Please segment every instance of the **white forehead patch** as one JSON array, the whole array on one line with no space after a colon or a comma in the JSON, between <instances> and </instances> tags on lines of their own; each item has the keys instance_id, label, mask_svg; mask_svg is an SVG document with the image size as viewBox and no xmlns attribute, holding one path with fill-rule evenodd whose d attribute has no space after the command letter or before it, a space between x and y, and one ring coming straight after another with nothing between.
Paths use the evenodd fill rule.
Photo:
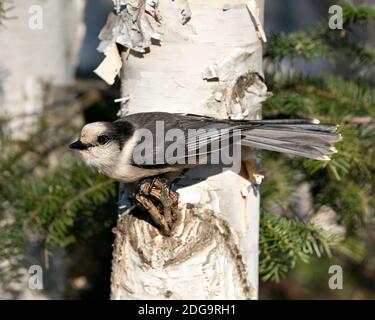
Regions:
<instances>
[{"instance_id":1,"label":"white forehead patch","mask_svg":"<svg viewBox=\"0 0 375 320\"><path fill-rule=\"evenodd\" d=\"M81 135L80 140L84 143L90 143L96 141L98 136L104 133L107 129L107 124L104 122L94 122L96 123L91 123L84 126L81 132Z\"/></svg>"}]
</instances>

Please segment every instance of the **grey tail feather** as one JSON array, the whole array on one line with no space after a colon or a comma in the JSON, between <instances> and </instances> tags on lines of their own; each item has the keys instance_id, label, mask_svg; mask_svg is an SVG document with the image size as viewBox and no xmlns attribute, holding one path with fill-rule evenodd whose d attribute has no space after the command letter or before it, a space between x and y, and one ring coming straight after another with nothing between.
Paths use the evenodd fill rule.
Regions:
<instances>
[{"instance_id":1,"label":"grey tail feather","mask_svg":"<svg viewBox=\"0 0 375 320\"><path fill-rule=\"evenodd\" d=\"M333 143L341 140L341 135L335 133L337 126L331 125L323 125L308 121L304 120L272 120L272 122L265 120L253 121L247 125L244 122L241 127L242 139L242 145L262 149L291 154L318 160L330 160L330 155L338 151L333 147Z\"/></svg>"}]
</instances>

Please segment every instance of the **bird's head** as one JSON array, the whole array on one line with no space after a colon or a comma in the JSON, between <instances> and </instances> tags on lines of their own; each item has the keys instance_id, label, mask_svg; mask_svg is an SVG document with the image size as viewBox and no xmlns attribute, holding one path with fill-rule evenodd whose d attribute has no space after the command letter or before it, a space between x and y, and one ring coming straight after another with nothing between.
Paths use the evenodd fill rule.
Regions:
<instances>
[{"instance_id":1,"label":"bird's head","mask_svg":"<svg viewBox=\"0 0 375 320\"><path fill-rule=\"evenodd\" d=\"M118 162L121 153L122 145L122 138L118 131L116 126L112 123L106 122L94 122L96 123L91 123L84 126L81 132L79 140L78 140L68 146L72 149L78 150L87 165L95 167L100 171L108 174Z\"/></svg>"}]
</instances>

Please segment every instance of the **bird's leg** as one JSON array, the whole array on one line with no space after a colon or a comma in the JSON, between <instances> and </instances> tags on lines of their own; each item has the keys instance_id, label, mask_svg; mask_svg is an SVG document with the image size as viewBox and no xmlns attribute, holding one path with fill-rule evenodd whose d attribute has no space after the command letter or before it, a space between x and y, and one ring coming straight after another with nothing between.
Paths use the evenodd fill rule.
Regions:
<instances>
[{"instance_id":1,"label":"bird's leg","mask_svg":"<svg viewBox=\"0 0 375 320\"><path fill-rule=\"evenodd\" d=\"M166 236L169 236L174 227L179 220L177 203L178 205L178 194L175 192L171 192L166 183L166 179L157 178L147 179L142 181L138 184L135 199L147 209L152 219L162 234Z\"/></svg>"},{"instance_id":2,"label":"bird's leg","mask_svg":"<svg viewBox=\"0 0 375 320\"><path fill-rule=\"evenodd\" d=\"M161 208L163 211L163 213L166 225L168 225L168 227L172 227L172 214L171 209L172 205L171 202L169 198L170 193L170 189L164 184L163 184L160 189L160 201L163 207Z\"/></svg>"},{"instance_id":3,"label":"bird's leg","mask_svg":"<svg viewBox=\"0 0 375 320\"><path fill-rule=\"evenodd\" d=\"M178 193L175 192L168 188L166 184L162 184L160 191L160 201L163 207L163 211L165 220L171 230L173 230L176 225L178 224L180 216L179 214L178 207Z\"/></svg>"},{"instance_id":4,"label":"bird's leg","mask_svg":"<svg viewBox=\"0 0 375 320\"><path fill-rule=\"evenodd\" d=\"M140 193L136 193L134 197L135 197L136 201L142 205L149 213L151 218L155 225L164 236L170 236L170 230L168 226L165 222L163 218L160 214L159 210L155 205L149 198L145 196Z\"/></svg>"}]
</instances>

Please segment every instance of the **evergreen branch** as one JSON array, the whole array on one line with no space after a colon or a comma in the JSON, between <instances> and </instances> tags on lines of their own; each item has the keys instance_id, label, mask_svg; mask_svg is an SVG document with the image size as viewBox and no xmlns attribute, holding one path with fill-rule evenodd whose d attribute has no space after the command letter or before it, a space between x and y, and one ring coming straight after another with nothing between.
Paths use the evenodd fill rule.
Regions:
<instances>
[{"instance_id":1,"label":"evergreen branch","mask_svg":"<svg viewBox=\"0 0 375 320\"><path fill-rule=\"evenodd\" d=\"M313 78L293 77L273 84L271 88L274 94L264 103L264 112L266 116L274 116L280 114L289 114L290 116L315 117L321 118L324 121L337 121L346 123L348 119L354 117L375 116L375 112L373 106L375 102L375 94L374 85L368 83L360 79L354 80L345 79L341 77L326 75Z\"/></svg>"},{"instance_id":2,"label":"evergreen branch","mask_svg":"<svg viewBox=\"0 0 375 320\"><path fill-rule=\"evenodd\" d=\"M55 215L54 219L48 224L47 233L45 239L45 243L48 244L53 237L54 233L53 233L55 225L61 222L62 216L66 214L67 216L68 214L72 215L72 207L75 203L76 205L85 200L90 199L91 195L95 197L95 193L108 186L114 184L113 180L107 179L107 180L99 182L82 190L76 195L68 199L62 206L62 208L59 213Z\"/></svg>"},{"instance_id":3,"label":"evergreen branch","mask_svg":"<svg viewBox=\"0 0 375 320\"><path fill-rule=\"evenodd\" d=\"M352 26L359 23L369 23L375 21L375 7L367 4L355 5L350 1L343 1L339 4L343 7L343 30L330 30L326 23L322 23L310 31L302 32L295 32L287 35L282 33L275 35L270 38L266 47L265 56L275 62L288 58L292 60L301 57L309 61L322 57L334 64L338 55L344 57L350 56L354 58L353 67L367 64L367 68L373 68L375 64L375 50L372 46L360 44L358 41L349 41L348 33L352 33Z\"/></svg>"},{"instance_id":4,"label":"evergreen branch","mask_svg":"<svg viewBox=\"0 0 375 320\"><path fill-rule=\"evenodd\" d=\"M338 243L337 241L320 228L310 223L306 224L296 219L290 219L266 212L263 212L261 216L260 229L260 272L263 281L270 280L277 282L299 261L309 263L309 258L313 255L320 257L324 254L330 255L330 248Z\"/></svg>"},{"instance_id":5,"label":"evergreen branch","mask_svg":"<svg viewBox=\"0 0 375 320\"><path fill-rule=\"evenodd\" d=\"M16 264L21 262L18 258L23 251L26 233L25 228L30 229L42 239L45 246L44 253L46 266L48 266L48 245L66 246L80 238L82 239L98 232L114 223L116 210L116 183L81 164L70 163L57 168L47 176L40 177L31 175L23 175L29 170L18 163L11 167L13 179L11 185L6 178L0 182L0 201L4 204L9 200L10 208L5 211L11 213L14 221L6 228L11 228L13 233L10 239L5 238L4 228L1 228L0 238L0 259L8 260L13 254L14 262L12 268L19 269ZM101 211L109 202L112 214L103 215ZM13 252L1 249L7 247L11 240ZM0 272L8 273L7 269ZM0 222L4 218L0 216Z\"/></svg>"},{"instance_id":6,"label":"evergreen branch","mask_svg":"<svg viewBox=\"0 0 375 320\"><path fill-rule=\"evenodd\" d=\"M273 61L279 61L287 57L287 58L294 59L298 57L302 57L308 60L314 60L321 56L330 57L331 53L329 49L329 45L322 39L323 31L319 29L308 32L296 32L288 34L280 33L269 38L264 56L271 59Z\"/></svg>"},{"instance_id":7,"label":"evergreen branch","mask_svg":"<svg viewBox=\"0 0 375 320\"><path fill-rule=\"evenodd\" d=\"M358 97L348 96L346 90L342 90L336 91L331 90L325 86L319 85L319 81L323 80L325 85L329 81L335 82L341 80L339 78L329 77L325 77L325 79L317 80L315 84L309 84L308 80L300 83L295 86L295 91L312 95L326 99L334 101L339 104L349 106L354 109L353 112L358 112ZM363 101L362 104L363 109L369 110L372 106L370 101ZM345 86L347 89L349 80L345 80ZM344 112L351 112L349 110Z\"/></svg>"},{"instance_id":8,"label":"evergreen branch","mask_svg":"<svg viewBox=\"0 0 375 320\"><path fill-rule=\"evenodd\" d=\"M93 186L79 192L76 196L71 199L66 203L65 203L63 207L63 211L69 211L74 203L76 203L93 193L98 189L114 183L113 180L108 179L107 181L104 181L97 184Z\"/></svg>"},{"instance_id":9,"label":"evergreen branch","mask_svg":"<svg viewBox=\"0 0 375 320\"><path fill-rule=\"evenodd\" d=\"M352 0L346 0L339 3L343 10L343 22L345 26L351 25L355 24L359 22L366 23L372 22L375 18L375 6L367 3L358 4L354 4Z\"/></svg>"}]
</instances>

